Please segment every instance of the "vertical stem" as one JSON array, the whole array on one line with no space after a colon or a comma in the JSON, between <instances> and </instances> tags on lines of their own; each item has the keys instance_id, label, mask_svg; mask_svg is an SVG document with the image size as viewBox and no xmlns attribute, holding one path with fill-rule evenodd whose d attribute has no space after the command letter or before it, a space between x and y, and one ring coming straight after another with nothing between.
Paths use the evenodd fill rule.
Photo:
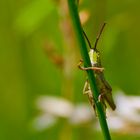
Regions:
<instances>
[{"instance_id":1,"label":"vertical stem","mask_svg":"<svg viewBox=\"0 0 140 140\"><path fill-rule=\"evenodd\" d=\"M82 58L84 61L84 66L87 67L91 67L91 65L89 57L88 52L85 41L82 31L81 25L78 13L76 2L76 0L68 0L69 9L71 16L72 20L76 35L77 39L79 43L80 50L81 52ZM94 72L91 70L87 70L87 73L91 88L92 92L93 93L94 93L93 97L94 97L98 115L100 124L104 137L105 140L111 140L111 139L108 127L106 120L106 117L102 106L100 102L98 102L98 98L99 94L95 79Z\"/></svg>"}]
</instances>

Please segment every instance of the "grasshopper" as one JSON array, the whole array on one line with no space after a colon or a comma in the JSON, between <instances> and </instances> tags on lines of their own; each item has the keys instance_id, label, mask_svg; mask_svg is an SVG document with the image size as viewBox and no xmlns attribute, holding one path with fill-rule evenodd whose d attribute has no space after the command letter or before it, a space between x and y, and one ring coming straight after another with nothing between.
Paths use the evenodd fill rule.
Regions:
<instances>
[{"instance_id":1,"label":"grasshopper","mask_svg":"<svg viewBox=\"0 0 140 140\"><path fill-rule=\"evenodd\" d=\"M94 47L92 48L91 44L85 32L83 31L84 36L86 39L90 48L89 55L91 63L91 67L84 68L86 67L81 66L83 62L83 60L80 60L78 67L82 70L94 70L95 74L95 77L97 86L99 93L98 100L103 106L105 112L107 107L106 104L107 103L113 109L111 110L115 110L116 106L113 99L112 94L112 89L111 87L106 80L103 72L104 68L102 68L100 56L100 52L97 49L97 47L98 41L104 28L106 23L104 23L96 39ZM92 107L94 108L96 114L95 102L94 104L94 99L90 86L88 79L87 79L84 86L83 90L83 94L89 95L88 96L89 100Z\"/></svg>"}]
</instances>

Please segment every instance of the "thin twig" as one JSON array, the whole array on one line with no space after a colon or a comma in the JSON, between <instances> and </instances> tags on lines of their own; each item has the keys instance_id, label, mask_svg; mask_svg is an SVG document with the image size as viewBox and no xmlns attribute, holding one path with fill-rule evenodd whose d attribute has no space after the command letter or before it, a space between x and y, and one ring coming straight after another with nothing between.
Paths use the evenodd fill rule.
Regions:
<instances>
[{"instance_id":1,"label":"thin twig","mask_svg":"<svg viewBox=\"0 0 140 140\"><path fill-rule=\"evenodd\" d=\"M91 67L91 65L86 44L83 34L79 17L76 2L75 4L75 0L68 0L69 9L71 16L72 20L76 35L77 39L79 43L79 47L81 52L82 58L84 62L84 66L87 67ZM103 108L102 104L98 101L99 94L95 79L94 73L93 70L87 70L87 73L91 89L94 94L93 96L95 101L95 105L97 109L98 116L100 124L104 137L105 140L111 140L111 139L108 127L106 120L106 118Z\"/></svg>"}]
</instances>

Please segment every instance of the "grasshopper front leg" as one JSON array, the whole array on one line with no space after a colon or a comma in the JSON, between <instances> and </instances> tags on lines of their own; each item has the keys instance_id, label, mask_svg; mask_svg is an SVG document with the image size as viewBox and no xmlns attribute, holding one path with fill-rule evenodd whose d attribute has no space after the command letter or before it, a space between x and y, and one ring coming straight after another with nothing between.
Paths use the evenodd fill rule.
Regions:
<instances>
[{"instance_id":1,"label":"grasshopper front leg","mask_svg":"<svg viewBox=\"0 0 140 140\"><path fill-rule=\"evenodd\" d=\"M78 63L78 68L82 70L92 70L101 72L105 69L104 68L96 67L90 67L84 68L86 67L81 66L83 62L83 60L79 60L81 61Z\"/></svg>"},{"instance_id":2,"label":"grasshopper front leg","mask_svg":"<svg viewBox=\"0 0 140 140\"><path fill-rule=\"evenodd\" d=\"M97 113L96 112L94 100L91 89L90 90L90 85L88 81L89 80L86 80L83 90L83 94L88 96L89 101L95 112L95 113L97 117Z\"/></svg>"}]
</instances>

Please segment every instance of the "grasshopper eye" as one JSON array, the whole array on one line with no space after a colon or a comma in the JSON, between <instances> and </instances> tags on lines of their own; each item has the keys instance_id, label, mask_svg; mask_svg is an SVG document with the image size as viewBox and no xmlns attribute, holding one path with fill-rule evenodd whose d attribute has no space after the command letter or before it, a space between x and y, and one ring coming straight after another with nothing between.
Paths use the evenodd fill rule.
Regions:
<instances>
[{"instance_id":1,"label":"grasshopper eye","mask_svg":"<svg viewBox=\"0 0 140 140\"><path fill-rule=\"evenodd\" d=\"M100 54L98 52L97 55L98 59L100 56Z\"/></svg>"},{"instance_id":2,"label":"grasshopper eye","mask_svg":"<svg viewBox=\"0 0 140 140\"><path fill-rule=\"evenodd\" d=\"M99 51L95 50L97 51L94 51L94 55L98 58L100 57L100 55Z\"/></svg>"}]
</instances>

